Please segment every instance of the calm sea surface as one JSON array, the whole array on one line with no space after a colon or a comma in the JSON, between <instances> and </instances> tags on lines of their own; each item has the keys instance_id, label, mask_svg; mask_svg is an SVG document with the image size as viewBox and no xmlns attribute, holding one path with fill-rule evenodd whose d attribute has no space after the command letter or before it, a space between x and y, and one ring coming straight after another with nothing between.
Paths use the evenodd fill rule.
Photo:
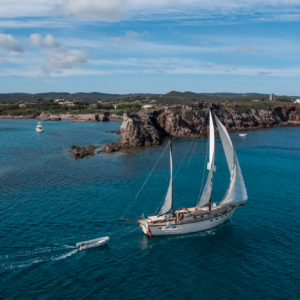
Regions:
<instances>
[{"instance_id":1,"label":"calm sea surface","mask_svg":"<svg viewBox=\"0 0 300 300\"><path fill-rule=\"evenodd\" d=\"M44 122L45 133L39 134L35 132L36 120L0 120L0 299L11 299L37 298L42 299L143 299L300 299L300 279L300 127L251 131L243 138L236 133L231 134L239 159L248 191L249 200L245 206L238 208L230 222L212 231L181 236L146 238L134 224L122 223L118 221L120 217L136 218L143 213L150 214L159 209L168 184L168 155L166 151L154 172L137 199L134 198L166 145L134 153L118 153L110 155L101 155L74 161L68 149L73 144L81 145L112 142L118 139L118 135L105 132L118 129L121 123L88 123ZM175 208L194 206L197 200L202 180L202 172L207 150L207 142L203 140L174 140L174 196ZM217 171L215 175L213 201L220 201L230 180L225 159L218 139L216 159ZM112 241L105 247L78 252L74 246L76 242L99 237L109 235Z\"/></svg>"}]
</instances>

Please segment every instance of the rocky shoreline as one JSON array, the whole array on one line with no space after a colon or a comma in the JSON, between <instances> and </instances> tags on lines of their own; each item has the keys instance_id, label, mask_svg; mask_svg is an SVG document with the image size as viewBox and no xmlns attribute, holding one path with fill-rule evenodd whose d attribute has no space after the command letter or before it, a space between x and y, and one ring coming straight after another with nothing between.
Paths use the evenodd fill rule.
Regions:
<instances>
[{"instance_id":1,"label":"rocky shoreline","mask_svg":"<svg viewBox=\"0 0 300 300\"><path fill-rule=\"evenodd\" d=\"M122 122L122 116L115 114L102 113L80 114L73 114L69 113L65 114L54 114L46 112L43 112L39 114L19 115L0 115L0 119L36 119L40 121L57 121L66 120L72 122L98 122L111 121Z\"/></svg>"},{"instance_id":2,"label":"rocky shoreline","mask_svg":"<svg viewBox=\"0 0 300 300\"><path fill-rule=\"evenodd\" d=\"M208 110L212 109L224 125L231 131L249 130L279 126L300 126L300 107L295 105L289 105L275 106L264 109L259 109L251 107L244 107L238 104L230 103L212 104L214 103L200 103L193 105L179 105L168 107L162 107L154 109L144 110L134 114L124 114L122 123L120 129L120 137L117 142L110 144L105 144L97 153L109 153L121 150L145 147L162 144L164 137L187 138L202 138L207 135L208 123ZM83 154L80 158L84 157Z\"/></svg>"}]
</instances>

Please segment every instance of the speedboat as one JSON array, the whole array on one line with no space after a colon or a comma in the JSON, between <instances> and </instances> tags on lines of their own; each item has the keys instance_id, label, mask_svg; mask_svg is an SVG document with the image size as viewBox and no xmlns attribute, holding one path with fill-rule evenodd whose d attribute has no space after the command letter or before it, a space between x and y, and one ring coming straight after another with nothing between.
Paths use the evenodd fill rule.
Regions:
<instances>
[{"instance_id":1,"label":"speedboat","mask_svg":"<svg viewBox=\"0 0 300 300\"><path fill-rule=\"evenodd\" d=\"M37 126L36 127L36 132L39 132L40 133L44 131L43 127L41 123L42 122L38 122Z\"/></svg>"},{"instance_id":2,"label":"speedboat","mask_svg":"<svg viewBox=\"0 0 300 300\"><path fill-rule=\"evenodd\" d=\"M239 133L239 136L243 137L247 136L247 133Z\"/></svg>"},{"instance_id":3,"label":"speedboat","mask_svg":"<svg viewBox=\"0 0 300 300\"><path fill-rule=\"evenodd\" d=\"M80 251L101 246L107 243L111 239L107 236L103 237L91 240L80 242L76 244L76 247L79 248Z\"/></svg>"}]
</instances>

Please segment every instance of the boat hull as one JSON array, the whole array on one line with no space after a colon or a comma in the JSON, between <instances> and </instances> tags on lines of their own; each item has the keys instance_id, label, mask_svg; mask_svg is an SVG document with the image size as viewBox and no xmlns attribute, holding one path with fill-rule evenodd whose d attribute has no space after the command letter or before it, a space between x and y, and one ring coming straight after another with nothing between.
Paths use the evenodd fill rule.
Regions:
<instances>
[{"instance_id":1,"label":"boat hull","mask_svg":"<svg viewBox=\"0 0 300 300\"><path fill-rule=\"evenodd\" d=\"M228 221L232 216L236 208L234 208L229 212L220 216L211 218L206 220L201 220L183 224L173 224L170 226L162 226L152 225L148 223L149 229L150 227L151 235L155 236L172 235L185 234L199 232L209 230L218 226ZM150 235L149 231L143 223L139 223L142 230L146 235Z\"/></svg>"},{"instance_id":2,"label":"boat hull","mask_svg":"<svg viewBox=\"0 0 300 300\"><path fill-rule=\"evenodd\" d=\"M108 237L102 237L97 239L81 242L76 244L76 247L79 248L80 251L89 249L99 247L106 244L111 239Z\"/></svg>"}]
</instances>

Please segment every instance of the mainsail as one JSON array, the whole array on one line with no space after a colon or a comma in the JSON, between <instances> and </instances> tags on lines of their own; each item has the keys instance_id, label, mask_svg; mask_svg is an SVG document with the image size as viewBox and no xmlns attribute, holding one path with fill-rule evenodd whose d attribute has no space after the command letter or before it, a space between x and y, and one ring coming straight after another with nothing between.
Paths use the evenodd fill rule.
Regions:
<instances>
[{"instance_id":1,"label":"mainsail","mask_svg":"<svg viewBox=\"0 0 300 300\"><path fill-rule=\"evenodd\" d=\"M210 201L211 197L212 189L213 177L213 173L215 170L214 162L215 152L215 138L213 121L211 112L210 110L209 119L209 161L207 165L207 168L209 171L205 185L200 199L197 205L197 207L202 207L204 206Z\"/></svg>"},{"instance_id":2,"label":"mainsail","mask_svg":"<svg viewBox=\"0 0 300 300\"><path fill-rule=\"evenodd\" d=\"M244 202L248 199L247 193L245 185L241 171L238 159L235 152L232 142L226 129L224 125L220 122L218 118L214 115L218 129L225 155L230 174L230 181L229 186L222 201L221 200L220 205L235 204L239 203Z\"/></svg>"},{"instance_id":3,"label":"mainsail","mask_svg":"<svg viewBox=\"0 0 300 300\"><path fill-rule=\"evenodd\" d=\"M172 148L171 139L169 143L170 149L170 180L168 189L167 194L165 198L164 202L160 210L159 215L161 215L166 214L169 210L173 210L173 171L172 152Z\"/></svg>"}]
</instances>

